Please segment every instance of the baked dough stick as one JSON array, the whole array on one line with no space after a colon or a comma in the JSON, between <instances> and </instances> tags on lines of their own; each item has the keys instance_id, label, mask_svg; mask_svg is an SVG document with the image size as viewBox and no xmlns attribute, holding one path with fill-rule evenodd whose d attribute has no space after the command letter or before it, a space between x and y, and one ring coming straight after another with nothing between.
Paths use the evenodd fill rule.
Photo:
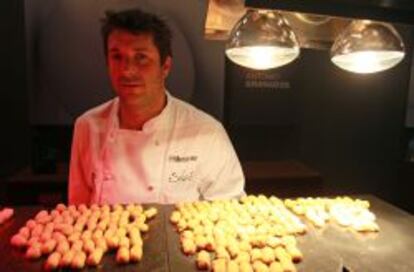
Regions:
<instances>
[{"instance_id":1,"label":"baked dough stick","mask_svg":"<svg viewBox=\"0 0 414 272\"><path fill-rule=\"evenodd\" d=\"M250 251L251 261L254 262L257 260L262 260L262 253L260 249L258 248L253 248L251 252Z\"/></svg>"},{"instance_id":2,"label":"baked dough stick","mask_svg":"<svg viewBox=\"0 0 414 272\"><path fill-rule=\"evenodd\" d=\"M15 234L11 239L10 241L11 245L18 248L22 248L26 247L27 243L27 240L23 235L19 234Z\"/></svg>"},{"instance_id":3,"label":"baked dough stick","mask_svg":"<svg viewBox=\"0 0 414 272\"><path fill-rule=\"evenodd\" d=\"M149 220L153 218L157 213L157 209L153 207L149 208L149 209L144 211L144 215L145 214L147 219Z\"/></svg>"},{"instance_id":4,"label":"baked dough stick","mask_svg":"<svg viewBox=\"0 0 414 272\"><path fill-rule=\"evenodd\" d=\"M250 263L251 262L243 261L241 263L240 261L239 267L239 271L242 272L253 272L253 269Z\"/></svg>"},{"instance_id":5,"label":"baked dough stick","mask_svg":"<svg viewBox=\"0 0 414 272\"><path fill-rule=\"evenodd\" d=\"M221 259L217 259L213 260L212 265L212 271L215 272L226 272L226 259L220 258Z\"/></svg>"},{"instance_id":6,"label":"baked dough stick","mask_svg":"<svg viewBox=\"0 0 414 272\"><path fill-rule=\"evenodd\" d=\"M30 229L28 227L24 226L20 228L18 234L22 236L23 238L28 239L30 238Z\"/></svg>"},{"instance_id":7,"label":"baked dough stick","mask_svg":"<svg viewBox=\"0 0 414 272\"><path fill-rule=\"evenodd\" d=\"M70 248L69 243L65 240L60 240L62 241L58 242L57 247L56 246L55 251L61 253L62 257L64 256L62 255L66 255L64 254L70 250Z\"/></svg>"},{"instance_id":8,"label":"baked dough stick","mask_svg":"<svg viewBox=\"0 0 414 272\"><path fill-rule=\"evenodd\" d=\"M268 272L269 270L268 266L262 262L258 260L257 260L253 262L253 268L255 272Z\"/></svg>"},{"instance_id":9,"label":"baked dough stick","mask_svg":"<svg viewBox=\"0 0 414 272\"><path fill-rule=\"evenodd\" d=\"M42 253L41 251L41 247L40 243L36 243L32 245L32 246L27 249L25 257L28 259L33 260L39 259L40 258Z\"/></svg>"},{"instance_id":10,"label":"baked dough stick","mask_svg":"<svg viewBox=\"0 0 414 272\"><path fill-rule=\"evenodd\" d=\"M51 253L56 247L57 243L54 239L51 239L42 244L41 251L42 249L42 254L44 254L46 255Z\"/></svg>"},{"instance_id":11,"label":"baked dough stick","mask_svg":"<svg viewBox=\"0 0 414 272\"><path fill-rule=\"evenodd\" d=\"M83 242L82 240L78 240L74 242L71 247L71 251L72 250L76 251L74 252L78 251L82 251L83 246Z\"/></svg>"},{"instance_id":12,"label":"baked dough stick","mask_svg":"<svg viewBox=\"0 0 414 272\"><path fill-rule=\"evenodd\" d=\"M59 266L60 261L61 257L61 254L57 252L53 252L47 259L47 260L45 263L44 267L46 271L49 271L57 269Z\"/></svg>"},{"instance_id":13,"label":"baked dough stick","mask_svg":"<svg viewBox=\"0 0 414 272\"><path fill-rule=\"evenodd\" d=\"M149 231L149 225L145 223L142 223L138 225L138 227L141 232L141 233L145 233Z\"/></svg>"},{"instance_id":14,"label":"baked dough stick","mask_svg":"<svg viewBox=\"0 0 414 272\"><path fill-rule=\"evenodd\" d=\"M87 265L92 266L96 266L101 262L104 252L104 251L102 248L98 247L96 248L95 248L93 252L91 252L87 259Z\"/></svg>"},{"instance_id":15,"label":"baked dough stick","mask_svg":"<svg viewBox=\"0 0 414 272\"><path fill-rule=\"evenodd\" d=\"M233 260L229 260L227 263L227 272L239 272L239 266L237 262Z\"/></svg>"},{"instance_id":16,"label":"baked dough stick","mask_svg":"<svg viewBox=\"0 0 414 272\"><path fill-rule=\"evenodd\" d=\"M271 263L269 268L269 272L284 272L282 265L279 263L281 262L275 261Z\"/></svg>"},{"instance_id":17,"label":"baked dough stick","mask_svg":"<svg viewBox=\"0 0 414 272\"><path fill-rule=\"evenodd\" d=\"M73 260L72 258L71 267L73 269L83 269L85 267L86 255L83 251L77 251L75 254Z\"/></svg>"},{"instance_id":18,"label":"baked dough stick","mask_svg":"<svg viewBox=\"0 0 414 272\"><path fill-rule=\"evenodd\" d=\"M238 255L240 251L239 247L237 243L237 242L235 243L231 243L227 245L227 249L231 257L232 258L236 258Z\"/></svg>"},{"instance_id":19,"label":"baked dough stick","mask_svg":"<svg viewBox=\"0 0 414 272\"><path fill-rule=\"evenodd\" d=\"M288 244L290 245L287 245L285 249L286 249L287 253L291 256L291 258L294 263L298 263L302 261L303 259L303 255L301 251L294 245Z\"/></svg>"},{"instance_id":20,"label":"baked dough stick","mask_svg":"<svg viewBox=\"0 0 414 272\"><path fill-rule=\"evenodd\" d=\"M223 258L224 259L230 259L230 255L229 254L224 246L219 246L215 248L215 250L216 258L219 259Z\"/></svg>"},{"instance_id":21,"label":"baked dough stick","mask_svg":"<svg viewBox=\"0 0 414 272\"><path fill-rule=\"evenodd\" d=\"M239 264L243 262L249 262L250 264L250 254L248 252L244 251L240 251L236 259L235 259Z\"/></svg>"},{"instance_id":22,"label":"baked dough stick","mask_svg":"<svg viewBox=\"0 0 414 272\"><path fill-rule=\"evenodd\" d=\"M201 235L196 235L194 241L196 245L197 249L201 250L206 248L207 242L207 240L205 236L200 234Z\"/></svg>"},{"instance_id":23,"label":"baked dough stick","mask_svg":"<svg viewBox=\"0 0 414 272\"><path fill-rule=\"evenodd\" d=\"M275 249L275 255L276 257L279 261L282 267L284 272L296 272L296 269L292 261L291 256L287 253L285 249L281 247L279 247Z\"/></svg>"},{"instance_id":24,"label":"baked dough stick","mask_svg":"<svg viewBox=\"0 0 414 272\"><path fill-rule=\"evenodd\" d=\"M182 242L182 249L184 254L187 255L192 255L196 253L196 249L197 249L196 245L193 240L189 239L184 239Z\"/></svg>"},{"instance_id":25,"label":"baked dough stick","mask_svg":"<svg viewBox=\"0 0 414 272\"><path fill-rule=\"evenodd\" d=\"M130 242L129 238L125 236L121 236L120 238L119 236L119 247L123 247L130 248Z\"/></svg>"},{"instance_id":26,"label":"baked dough stick","mask_svg":"<svg viewBox=\"0 0 414 272\"><path fill-rule=\"evenodd\" d=\"M128 248L126 247L120 247L117 252L116 258L116 262L121 264L125 264L129 263L130 259L130 253Z\"/></svg>"},{"instance_id":27,"label":"baked dough stick","mask_svg":"<svg viewBox=\"0 0 414 272\"><path fill-rule=\"evenodd\" d=\"M173 211L170 217L170 220L172 224L176 225L179 221L181 219L181 215L179 211Z\"/></svg>"},{"instance_id":28,"label":"baked dough stick","mask_svg":"<svg viewBox=\"0 0 414 272\"><path fill-rule=\"evenodd\" d=\"M266 242L267 246L269 246L273 248L277 248L275 247L282 245L282 241L281 239L277 237L272 236L268 238Z\"/></svg>"},{"instance_id":29,"label":"baked dough stick","mask_svg":"<svg viewBox=\"0 0 414 272\"><path fill-rule=\"evenodd\" d=\"M211 266L210 254L206 251L205 250L201 250L197 255L196 261L197 267L198 269L203 270L210 270Z\"/></svg>"},{"instance_id":30,"label":"baked dough stick","mask_svg":"<svg viewBox=\"0 0 414 272\"><path fill-rule=\"evenodd\" d=\"M67 267L71 264L73 259L75 255L75 252L72 250L68 250L62 257L60 260L59 267Z\"/></svg>"},{"instance_id":31,"label":"baked dough stick","mask_svg":"<svg viewBox=\"0 0 414 272\"><path fill-rule=\"evenodd\" d=\"M95 246L94 242L90 239L85 239L83 243L83 251L88 254L92 253L95 249Z\"/></svg>"},{"instance_id":32,"label":"baked dough stick","mask_svg":"<svg viewBox=\"0 0 414 272\"><path fill-rule=\"evenodd\" d=\"M134 245L138 245L143 246L143 242L141 236L138 234L133 234L129 236L131 247L136 246Z\"/></svg>"},{"instance_id":33,"label":"baked dough stick","mask_svg":"<svg viewBox=\"0 0 414 272\"><path fill-rule=\"evenodd\" d=\"M42 233L44 228L42 224L37 224L31 231L31 236L34 237L40 237L40 236Z\"/></svg>"},{"instance_id":34,"label":"baked dough stick","mask_svg":"<svg viewBox=\"0 0 414 272\"><path fill-rule=\"evenodd\" d=\"M14 213L14 210L10 208L6 208L1 211L0 212L0 225L2 224L10 218L11 218Z\"/></svg>"},{"instance_id":35,"label":"baked dough stick","mask_svg":"<svg viewBox=\"0 0 414 272\"><path fill-rule=\"evenodd\" d=\"M136 244L135 246L134 244L130 250L130 261L133 262L137 262L141 260L143 255L143 253L142 244Z\"/></svg>"},{"instance_id":36,"label":"baked dough stick","mask_svg":"<svg viewBox=\"0 0 414 272\"><path fill-rule=\"evenodd\" d=\"M106 242L104 238L99 239L97 240L95 245L95 249L97 248L101 248L104 253L108 250L108 247Z\"/></svg>"},{"instance_id":37,"label":"baked dough stick","mask_svg":"<svg viewBox=\"0 0 414 272\"><path fill-rule=\"evenodd\" d=\"M106 242L108 246L108 248L113 249L118 248L119 244L119 237L115 235L112 236L107 238L106 241Z\"/></svg>"},{"instance_id":38,"label":"baked dough stick","mask_svg":"<svg viewBox=\"0 0 414 272\"><path fill-rule=\"evenodd\" d=\"M287 245L291 245L296 246L297 244L297 242L295 237L291 235L286 235L288 236L283 236L281 239L281 241L282 245L287 246Z\"/></svg>"},{"instance_id":39,"label":"baked dough stick","mask_svg":"<svg viewBox=\"0 0 414 272\"><path fill-rule=\"evenodd\" d=\"M264 263L268 265L272 263L275 259L275 257L274 250L270 247L264 247L261 252L262 254L261 259Z\"/></svg>"}]
</instances>

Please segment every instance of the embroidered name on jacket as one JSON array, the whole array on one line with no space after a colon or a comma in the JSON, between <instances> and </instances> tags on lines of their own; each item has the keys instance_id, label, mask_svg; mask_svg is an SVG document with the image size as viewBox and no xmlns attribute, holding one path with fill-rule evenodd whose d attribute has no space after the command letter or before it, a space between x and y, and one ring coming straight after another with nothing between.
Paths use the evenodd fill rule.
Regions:
<instances>
[{"instance_id":1,"label":"embroidered name on jacket","mask_svg":"<svg viewBox=\"0 0 414 272\"><path fill-rule=\"evenodd\" d=\"M176 183L189 182L193 180L193 176L194 172L192 171L187 172L185 171L180 172L182 173L172 172L168 179L168 182L171 183Z\"/></svg>"},{"instance_id":2,"label":"embroidered name on jacket","mask_svg":"<svg viewBox=\"0 0 414 272\"><path fill-rule=\"evenodd\" d=\"M179 162L184 162L195 161L197 160L197 156L182 156L176 155L173 155L169 156L169 158L170 161Z\"/></svg>"}]
</instances>

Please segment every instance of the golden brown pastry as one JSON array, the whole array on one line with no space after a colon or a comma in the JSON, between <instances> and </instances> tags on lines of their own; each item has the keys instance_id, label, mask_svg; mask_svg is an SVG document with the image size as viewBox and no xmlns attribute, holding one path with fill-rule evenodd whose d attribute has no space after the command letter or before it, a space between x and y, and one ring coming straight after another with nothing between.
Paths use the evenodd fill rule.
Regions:
<instances>
[{"instance_id":1,"label":"golden brown pastry","mask_svg":"<svg viewBox=\"0 0 414 272\"><path fill-rule=\"evenodd\" d=\"M18 248L22 248L26 246L27 244L27 238L20 234L15 234L11 239L10 241L11 245Z\"/></svg>"},{"instance_id":2,"label":"golden brown pastry","mask_svg":"<svg viewBox=\"0 0 414 272\"><path fill-rule=\"evenodd\" d=\"M76 270L83 269L85 266L86 258L86 254L82 251L76 251L72 260L71 264L71 268Z\"/></svg>"},{"instance_id":3,"label":"golden brown pastry","mask_svg":"<svg viewBox=\"0 0 414 272\"><path fill-rule=\"evenodd\" d=\"M256 272L265 272L269 271L269 269L267 265L259 260L257 260L253 262L253 270Z\"/></svg>"},{"instance_id":4,"label":"golden brown pastry","mask_svg":"<svg viewBox=\"0 0 414 272\"><path fill-rule=\"evenodd\" d=\"M239 272L239 266L237 262L233 260L229 260L227 263L227 272Z\"/></svg>"},{"instance_id":5,"label":"golden brown pastry","mask_svg":"<svg viewBox=\"0 0 414 272\"><path fill-rule=\"evenodd\" d=\"M201 270L210 270L211 266L210 254L206 251L205 250L201 250L197 255L196 260L197 268Z\"/></svg>"},{"instance_id":6,"label":"golden brown pastry","mask_svg":"<svg viewBox=\"0 0 414 272\"><path fill-rule=\"evenodd\" d=\"M226 272L226 259L220 258L218 259L213 260L212 265L212 271L215 272Z\"/></svg>"},{"instance_id":7,"label":"golden brown pastry","mask_svg":"<svg viewBox=\"0 0 414 272\"><path fill-rule=\"evenodd\" d=\"M136 244L135 246L134 244L130 250L130 261L133 262L137 262L141 260L143 256L143 254L142 245Z\"/></svg>"},{"instance_id":8,"label":"golden brown pastry","mask_svg":"<svg viewBox=\"0 0 414 272\"><path fill-rule=\"evenodd\" d=\"M42 254L46 254L45 255L49 254L56 248L57 244L57 242L53 239L51 239L49 240L44 243L43 243L41 248Z\"/></svg>"},{"instance_id":9,"label":"golden brown pastry","mask_svg":"<svg viewBox=\"0 0 414 272\"><path fill-rule=\"evenodd\" d=\"M75 255L75 252L73 250L69 250L63 254L61 259L60 260L59 266L62 267L68 267L70 266Z\"/></svg>"},{"instance_id":10,"label":"golden brown pastry","mask_svg":"<svg viewBox=\"0 0 414 272\"><path fill-rule=\"evenodd\" d=\"M250 263L251 262L244 261L239 263L239 271L242 272L253 272L253 269Z\"/></svg>"},{"instance_id":11,"label":"golden brown pastry","mask_svg":"<svg viewBox=\"0 0 414 272\"><path fill-rule=\"evenodd\" d=\"M279 263L281 262L275 261L271 263L269 268L269 272L284 272L282 265Z\"/></svg>"},{"instance_id":12,"label":"golden brown pastry","mask_svg":"<svg viewBox=\"0 0 414 272\"><path fill-rule=\"evenodd\" d=\"M84 252L88 254L92 253L95 249L95 243L90 239L86 239L83 244L83 248Z\"/></svg>"},{"instance_id":13,"label":"golden brown pastry","mask_svg":"<svg viewBox=\"0 0 414 272\"><path fill-rule=\"evenodd\" d=\"M46 271L50 271L55 270L59 267L60 260L61 258L61 254L57 252L53 252L53 253L49 255L45 263L44 268Z\"/></svg>"},{"instance_id":14,"label":"golden brown pastry","mask_svg":"<svg viewBox=\"0 0 414 272\"><path fill-rule=\"evenodd\" d=\"M98 247L97 247L90 253L87 259L87 264L90 266L96 266L101 262L104 252L102 248Z\"/></svg>"},{"instance_id":15,"label":"golden brown pastry","mask_svg":"<svg viewBox=\"0 0 414 272\"><path fill-rule=\"evenodd\" d=\"M197 247L193 240L189 239L183 239L181 245L182 243L182 249L184 254L187 255L192 255L196 253Z\"/></svg>"},{"instance_id":16,"label":"golden brown pastry","mask_svg":"<svg viewBox=\"0 0 414 272\"><path fill-rule=\"evenodd\" d=\"M127 264L130 260L130 253L128 248L126 247L120 247L117 252L116 259L117 263L122 264Z\"/></svg>"},{"instance_id":17,"label":"golden brown pastry","mask_svg":"<svg viewBox=\"0 0 414 272\"><path fill-rule=\"evenodd\" d=\"M26 258L31 260L35 260L40 258L42 254L41 249L41 245L40 243L30 246L27 250L25 256Z\"/></svg>"}]
</instances>

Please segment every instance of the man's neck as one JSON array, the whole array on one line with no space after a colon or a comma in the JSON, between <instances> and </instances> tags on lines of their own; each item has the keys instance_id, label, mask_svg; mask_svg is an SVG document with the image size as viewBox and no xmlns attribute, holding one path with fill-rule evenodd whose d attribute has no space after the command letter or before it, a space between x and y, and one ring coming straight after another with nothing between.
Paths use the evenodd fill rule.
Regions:
<instances>
[{"instance_id":1,"label":"man's neck","mask_svg":"<svg viewBox=\"0 0 414 272\"><path fill-rule=\"evenodd\" d=\"M135 105L131 105L127 103L123 103L120 99L120 105L118 114L120 123L120 128L124 129L137 130L141 130L146 122L151 119L160 114L166 105L167 99L165 94L158 99L154 101L149 105L140 107Z\"/></svg>"}]
</instances>

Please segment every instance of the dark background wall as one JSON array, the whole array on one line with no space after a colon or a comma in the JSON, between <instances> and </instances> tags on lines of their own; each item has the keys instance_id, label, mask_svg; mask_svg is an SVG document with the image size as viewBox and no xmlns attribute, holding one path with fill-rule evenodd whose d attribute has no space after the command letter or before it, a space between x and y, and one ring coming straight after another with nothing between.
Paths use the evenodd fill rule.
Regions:
<instances>
[{"instance_id":1,"label":"dark background wall","mask_svg":"<svg viewBox=\"0 0 414 272\"><path fill-rule=\"evenodd\" d=\"M0 122L1 126L0 141L0 182L3 177L15 171L30 162L30 145L28 113L28 95L26 87L24 28L24 16L23 1L6 0L0 2L0 50L1 54L0 69L0 77L1 81L0 94Z\"/></svg>"},{"instance_id":2,"label":"dark background wall","mask_svg":"<svg viewBox=\"0 0 414 272\"><path fill-rule=\"evenodd\" d=\"M411 27L402 27L398 28L403 37L408 53L403 61L396 67L384 72L368 75L360 75L346 72L336 67L329 61L329 51L309 50L302 50L300 57L288 66L259 74L237 66L230 62L226 61L226 91L227 97L225 119L234 143L243 161L260 160L298 160L320 173L323 180L325 192L329 194L347 193L373 193L413 211L414 207L411 203L412 182L401 175L401 168L405 163L407 147L405 122L407 99L410 81L413 35ZM260 86L252 89L251 84ZM270 88L263 87L268 85L276 87Z\"/></svg>"}]
</instances>

